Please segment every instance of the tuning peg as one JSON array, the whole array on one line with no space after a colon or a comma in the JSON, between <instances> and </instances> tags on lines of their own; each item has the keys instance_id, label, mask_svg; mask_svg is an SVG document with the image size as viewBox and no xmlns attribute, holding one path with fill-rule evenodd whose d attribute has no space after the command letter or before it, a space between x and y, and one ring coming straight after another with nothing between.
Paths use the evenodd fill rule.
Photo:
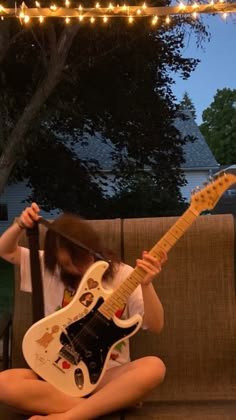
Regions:
<instances>
[{"instance_id":1,"label":"tuning peg","mask_svg":"<svg viewBox=\"0 0 236 420\"><path fill-rule=\"evenodd\" d=\"M208 186L208 182L206 181L204 181L203 184L204 187Z\"/></svg>"}]
</instances>

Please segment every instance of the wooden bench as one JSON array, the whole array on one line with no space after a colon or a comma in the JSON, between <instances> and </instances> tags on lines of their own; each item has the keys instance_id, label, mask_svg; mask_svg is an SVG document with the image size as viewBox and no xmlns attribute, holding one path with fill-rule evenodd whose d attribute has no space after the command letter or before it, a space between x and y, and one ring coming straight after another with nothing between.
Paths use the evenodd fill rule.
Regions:
<instances>
[{"instance_id":1,"label":"wooden bench","mask_svg":"<svg viewBox=\"0 0 236 420\"><path fill-rule=\"evenodd\" d=\"M207 420L236 420L236 313L235 290L235 228L233 215L205 215L198 218L169 253L168 260L154 284L165 308L165 326L163 332L158 336L145 331L139 331L131 340L131 349L132 359L146 355L157 355L166 363L167 373L165 381L146 398L142 408L128 410L121 415L127 420L137 419L180 420L184 419ZM103 236L108 247L115 249L126 263L135 265L135 259L141 256L142 250L149 250L168 230L178 218L172 217L155 218L100 220L89 221ZM15 306L12 324L12 345L11 366L16 367L25 365L21 350L21 343L24 333L31 324L31 295L19 291L19 269L15 268ZM4 420L16 420L24 417L15 416L0 404L0 418ZM119 412L105 418L117 419L121 417ZM22 238L24 244L26 238Z\"/></svg>"}]
</instances>

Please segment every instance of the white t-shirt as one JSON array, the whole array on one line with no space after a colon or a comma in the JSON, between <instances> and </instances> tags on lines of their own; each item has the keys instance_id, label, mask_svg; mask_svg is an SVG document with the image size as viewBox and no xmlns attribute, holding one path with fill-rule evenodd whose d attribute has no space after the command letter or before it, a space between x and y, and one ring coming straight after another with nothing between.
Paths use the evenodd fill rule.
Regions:
<instances>
[{"instance_id":1,"label":"white t-shirt","mask_svg":"<svg viewBox=\"0 0 236 420\"><path fill-rule=\"evenodd\" d=\"M44 251L39 251L42 276L45 313L46 316L65 306L70 302L76 291L66 287L61 280L59 269L57 269L53 275L45 269L44 260ZM127 319L136 314L140 314L143 318L144 311L144 307L141 286L138 286L128 298L125 308L122 308L122 319ZM21 290L27 292L32 292L31 276L30 271L30 266L29 249L21 247L21 260L20 264L21 276ZM113 348L108 368L125 364L130 361L129 340L126 339ZM109 288L115 288L119 285L130 275L133 270L131 266L121 263L114 277L109 282L109 280L102 286Z\"/></svg>"}]
</instances>

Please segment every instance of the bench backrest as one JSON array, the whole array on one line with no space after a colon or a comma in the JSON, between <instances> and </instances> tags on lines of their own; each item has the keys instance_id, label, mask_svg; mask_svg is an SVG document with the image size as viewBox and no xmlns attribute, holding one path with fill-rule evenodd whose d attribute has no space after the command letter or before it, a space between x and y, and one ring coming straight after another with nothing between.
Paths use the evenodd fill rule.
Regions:
<instances>
[{"instance_id":1,"label":"bench backrest","mask_svg":"<svg viewBox=\"0 0 236 420\"><path fill-rule=\"evenodd\" d=\"M232 215L210 215L199 217L169 253L168 260L159 276L154 283L165 309L165 328L159 336L145 331L138 332L131 340L132 357L136 358L148 354L160 355L167 367L167 375L163 384L148 397L155 400L192 400L231 399L236 398L236 342L235 271L234 220ZM148 250L164 235L177 219L172 217L157 218L89 221L103 236L108 247L116 250L127 264L135 265L135 259L141 256L142 250ZM31 324L31 303L30 294L19 292L19 269L16 267L15 306L13 328L13 367L24 364L21 352L21 343L24 332Z\"/></svg>"},{"instance_id":2,"label":"bench backrest","mask_svg":"<svg viewBox=\"0 0 236 420\"><path fill-rule=\"evenodd\" d=\"M170 252L166 265L154 283L165 309L165 326L162 333L157 337L144 332L138 333L131 342L133 357L138 357L144 354L157 354L162 358L167 367L167 374L163 385L154 391L152 397L156 400L186 400L236 399L236 324L235 277L234 219L231 215L211 215L199 217ZM128 263L133 264L137 255L141 255L142 248L149 249L173 224L176 218L143 219L129 220L124 221L124 258Z\"/></svg>"}]
</instances>

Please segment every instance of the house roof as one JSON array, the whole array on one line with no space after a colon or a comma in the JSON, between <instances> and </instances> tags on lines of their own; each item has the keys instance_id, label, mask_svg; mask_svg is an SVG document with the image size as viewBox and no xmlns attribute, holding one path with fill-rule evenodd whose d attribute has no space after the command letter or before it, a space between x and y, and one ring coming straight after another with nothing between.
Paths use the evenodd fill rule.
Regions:
<instances>
[{"instance_id":1,"label":"house roof","mask_svg":"<svg viewBox=\"0 0 236 420\"><path fill-rule=\"evenodd\" d=\"M97 164L105 171L109 171L113 169L113 161L112 156L115 151L114 144L108 139L103 138L99 132L95 135L87 137L83 145L82 146L80 142L75 145L74 149L79 158L85 162L91 161L90 168L94 161L94 168L97 169Z\"/></svg>"},{"instance_id":2,"label":"house roof","mask_svg":"<svg viewBox=\"0 0 236 420\"><path fill-rule=\"evenodd\" d=\"M187 117L185 119L179 118L176 119L175 124L176 128L181 132L183 136L191 135L195 138L194 142L189 141L183 146L185 162L182 164L182 168L187 169L206 169L204 168L215 170L219 168L219 165L209 147L197 124L193 118Z\"/></svg>"},{"instance_id":3,"label":"house roof","mask_svg":"<svg viewBox=\"0 0 236 420\"><path fill-rule=\"evenodd\" d=\"M190 135L196 139L193 142L189 141L183 146L185 162L181 165L184 170L190 169L194 170L211 169L214 171L218 170L219 165L207 144L196 123L193 118L188 117L184 119L178 117L175 121L175 126L182 134L184 136ZM95 135L86 137L82 147L80 142L75 146L75 150L80 159L84 160L86 162L89 160L94 161L94 169L96 169L98 163L103 171L111 171L113 167L113 163L112 154L115 153L115 145L108 139L104 139L99 132Z\"/></svg>"},{"instance_id":4,"label":"house roof","mask_svg":"<svg viewBox=\"0 0 236 420\"><path fill-rule=\"evenodd\" d=\"M223 171L224 172L228 172L233 174L236 175L236 164L231 164L233 165L228 166L230 165L221 165L218 169L217 173L215 174L217 174Z\"/></svg>"}]
</instances>

